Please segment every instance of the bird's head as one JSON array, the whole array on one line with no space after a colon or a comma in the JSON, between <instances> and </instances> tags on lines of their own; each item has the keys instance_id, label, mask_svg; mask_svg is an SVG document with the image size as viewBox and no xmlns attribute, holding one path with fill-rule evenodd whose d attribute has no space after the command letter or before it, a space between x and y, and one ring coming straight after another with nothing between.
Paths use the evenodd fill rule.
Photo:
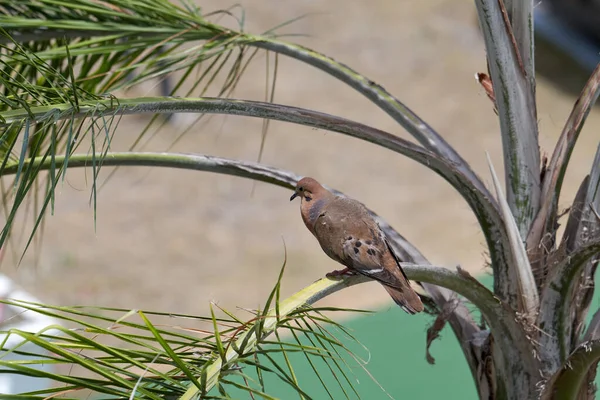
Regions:
<instances>
[{"instance_id":1,"label":"bird's head","mask_svg":"<svg viewBox=\"0 0 600 400\"><path fill-rule=\"evenodd\" d=\"M314 179L309 177L305 177L300 180L296 185L294 194L290 197L290 201L294 200L296 197L300 196L302 200L310 201L315 195L319 195L321 192L326 190Z\"/></svg>"}]
</instances>

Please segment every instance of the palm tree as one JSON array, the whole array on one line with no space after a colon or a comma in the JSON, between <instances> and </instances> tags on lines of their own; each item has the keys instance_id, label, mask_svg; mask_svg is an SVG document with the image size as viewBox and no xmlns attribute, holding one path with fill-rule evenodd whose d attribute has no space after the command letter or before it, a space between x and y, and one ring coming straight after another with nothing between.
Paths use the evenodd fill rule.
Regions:
<instances>
[{"instance_id":1,"label":"palm tree","mask_svg":"<svg viewBox=\"0 0 600 400\"><path fill-rule=\"evenodd\" d=\"M560 192L570 157L588 113L599 95L600 67L596 68L575 104L548 164L540 162L534 74L533 2L475 0L487 51L488 73L478 75L498 114L504 155L506 195L490 161L495 196L455 149L435 130L380 85L322 53L278 39L274 29L257 36L218 25L189 2L175 4L165 0L74 0L67 2L52 0L0 0L2 37L0 176L13 176L12 186L4 188L6 222L0 238L0 246L10 238L16 215L32 196L37 222L24 250L30 246L55 198L55 189L69 168L88 167L93 172L92 199L95 208L98 171L105 166L151 166L207 171L253 179L292 189L298 175L262 164L205 155L130 151L117 153L109 150L114 128L121 115L190 113L239 115L294 123L348 135L401 154L420 163L446 180L463 198L476 217L486 240L495 285L490 291L462 269L453 271L431 265L424 256L379 216L375 216L403 262L407 277L421 283L429 312L438 315L437 328L448 322L459 341L482 399L593 398L596 362L600 359L600 312L586 325L600 245L600 149L572 204L563 237L557 237ZM272 373L308 399L311 395L298 384L287 354L297 352L326 361L328 367L340 372L338 385L352 387L339 355L348 349L327 324L343 329L312 304L333 292L365 281L361 277L318 281L285 300L279 298L280 277L264 307L248 322L225 310L203 317L168 314L209 323L209 329L190 333L151 322L163 314L144 311L58 307L14 301L5 302L67 321L81 330L54 326L36 334L8 331L51 352L51 356L21 363L0 361L0 365L24 375L48 377L65 385L22 397L77 396L85 389L114 398L183 399L225 395L233 388L247 391L250 396L269 398L262 376ZM370 126L336 116L279 104L229 98L256 52L264 51L308 64L350 86L386 112L420 144L416 144ZM214 82L222 72L223 85L217 98L163 97L128 98L118 93L144 81L178 75L174 90L191 83L189 94ZM31 364L50 363L69 367L64 372L42 374ZM484 323L478 323L465 303L469 302L481 313ZM243 367L250 367L257 378L253 384ZM286 329L293 341L280 339ZM282 354L283 361L274 360L272 353ZM70 369L75 365L84 370L80 373Z\"/></svg>"}]
</instances>

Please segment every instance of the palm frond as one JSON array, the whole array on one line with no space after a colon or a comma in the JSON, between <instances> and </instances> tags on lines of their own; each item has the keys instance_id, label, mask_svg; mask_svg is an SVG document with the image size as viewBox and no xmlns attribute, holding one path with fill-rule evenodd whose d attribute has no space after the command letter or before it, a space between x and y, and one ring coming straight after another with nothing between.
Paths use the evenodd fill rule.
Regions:
<instances>
[{"instance_id":1,"label":"palm frond","mask_svg":"<svg viewBox=\"0 0 600 400\"><path fill-rule=\"evenodd\" d=\"M513 263L516 281L518 287L519 311L523 314L530 324L534 323L537 311L539 307L539 296L525 246L517 225L504 194L498 177L493 166L491 159L487 153L487 159L492 177L492 181L496 191L497 199L502 211L514 258Z\"/></svg>"},{"instance_id":2,"label":"palm frond","mask_svg":"<svg viewBox=\"0 0 600 400\"><path fill-rule=\"evenodd\" d=\"M554 242L549 242L547 238L555 239L559 197L564 179L571 156L585 122L592 108L600 95L600 62L586 83L573 107L555 147L543 183L540 210L533 223L531 231L527 239L528 248L533 252L531 259L543 261L548 255L547 249L553 248Z\"/></svg>"},{"instance_id":3,"label":"palm frond","mask_svg":"<svg viewBox=\"0 0 600 400\"><path fill-rule=\"evenodd\" d=\"M526 238L539 208L540 192L540 155L538 141L537 117L534 87L534 76L531 47L533 42L531 13L532 7L530 0L518 3L528 3L529 7L524 4L512 7L516 13L512 25L509 19L508 14L503 2L484 0L477 0L475 3L485 41L490 75L494 90L500 123L504 153L507 200L516 221L521 237ZM515 40L513 26L517 26L520 43ZM525 51L528 62L524 63L521 51ZM509 303L515 307L516 303L511 299Z\"/></svg>"},{"instance_id":4,"label":"palm frond","mask_svg":"<svg viewBox=\"0 0 600 400\"><path fill-rule=\"evenodd\" d=\"M0 361L3 371L52 380L61 385L46 390L21 394L31 399L43 399L60 393L66 398L76 398L84 393L109 395L116 399L150 399L173 398L188 399L200 393L207 398L239 390L268 398L262 377L258 384L252 371L260 371L260 376L272 376L286 383L303 398L312 398L298 384L285 360L290 353L301 353L310 360L320 360L318 370L324 368L342 379L335 379L342 392L350 391L358 396L353 381L346 376L352 372L345 358L358 361L346 344L355 340L341 328L333 333L323 326L340 327L321 311L352 311L332 308L314 309L309 305L326 295L347 286L366 281L361 278L342 281L320 280L285 300L278 299L281 274L263 310L256 310L251 320L243 321L229 312L203 317L136 310L90 307L61 307L16 300L5 300L1 302L30 313L39 313L61 322L34 333L11 329L2 333L6 338L2 344L3 358L10 353L28 357L22 361ZM24 350L29 343L44 351L37 354ZM56 372L40 370L39 365L54 365ZM290 334L295 340L285 340Z\"/></svg>"}]
</instances>

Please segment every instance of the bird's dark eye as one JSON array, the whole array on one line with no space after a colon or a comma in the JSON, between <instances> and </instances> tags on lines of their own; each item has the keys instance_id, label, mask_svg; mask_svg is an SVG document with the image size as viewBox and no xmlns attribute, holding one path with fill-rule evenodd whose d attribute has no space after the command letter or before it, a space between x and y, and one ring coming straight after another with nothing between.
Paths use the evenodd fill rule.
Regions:
<instances>
[{"instance_id":1,"label":"bird's dark eye","mask_svg":"<svg viewBox=\"0 0 600 400\"><path fill-rule=\"evenodd\" d=\"M298 189L298 191L304 191L304 189L301 185Z\"/></svg>"}]
</instances>

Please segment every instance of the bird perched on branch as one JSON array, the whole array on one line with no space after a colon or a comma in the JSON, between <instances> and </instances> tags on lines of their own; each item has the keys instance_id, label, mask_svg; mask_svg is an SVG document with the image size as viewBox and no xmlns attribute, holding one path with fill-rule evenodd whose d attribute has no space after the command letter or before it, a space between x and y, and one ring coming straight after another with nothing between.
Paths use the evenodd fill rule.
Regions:
<instances>
[{"instance_id":1,"label":"bird perched on branch","mask_svg":"<svg viewBox=\"0 0 600 400\"><path fill-rule=\"evenodd\" d=\"M414 314L423 311L423 305L419 297L412 288L383 232L365 207L358 201L334 195L312 178L306 177L298 182L290 201L297 197L301 197L301 216L306 226L319 242L323 250L328 256L346 267L346 269L334 271L326 275L330 277L358 273L375 280L382 284L395 302L407 313Z\"/></svg>"}]
</instances>

